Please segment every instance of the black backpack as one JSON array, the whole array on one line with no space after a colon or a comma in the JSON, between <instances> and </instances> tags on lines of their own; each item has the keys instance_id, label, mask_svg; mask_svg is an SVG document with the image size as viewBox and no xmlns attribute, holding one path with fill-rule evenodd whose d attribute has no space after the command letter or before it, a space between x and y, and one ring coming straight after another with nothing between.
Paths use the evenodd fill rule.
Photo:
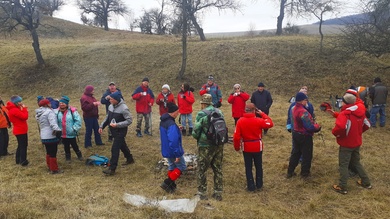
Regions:
<instances>
[{"instance_id":1,"label":"black backpack","mask_svg":"<svg viewBox=\"0 0 390 219\"><path fill-rule=\"evenodd\" d=\"M211 145L215 146L222 145L228 142L228 127L227 129L226 123L224 119L220 114L218 109L214 109L216 110L214 111L203 110L206 114L208 118L208 127L206 132L205 133Z\"/></svg>"}]
</instances>

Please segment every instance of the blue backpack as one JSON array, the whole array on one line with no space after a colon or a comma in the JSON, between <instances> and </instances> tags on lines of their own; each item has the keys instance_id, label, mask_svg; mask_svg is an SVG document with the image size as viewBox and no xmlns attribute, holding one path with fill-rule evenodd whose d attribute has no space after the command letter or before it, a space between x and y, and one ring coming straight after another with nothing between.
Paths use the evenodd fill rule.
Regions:
<instances>
[{"instance_id":1,"label":"blue backpack","mask_svg":"<svg viewBox=\"0 0 390 219\"><path fill-rule=\"evenodd\" d=\"M92 155L86 159L86 165L101 166L108 166L109 164L109 158L108 158L104 156L100 156L97 154L93 155Z\"/></svg>"}]
</instances>

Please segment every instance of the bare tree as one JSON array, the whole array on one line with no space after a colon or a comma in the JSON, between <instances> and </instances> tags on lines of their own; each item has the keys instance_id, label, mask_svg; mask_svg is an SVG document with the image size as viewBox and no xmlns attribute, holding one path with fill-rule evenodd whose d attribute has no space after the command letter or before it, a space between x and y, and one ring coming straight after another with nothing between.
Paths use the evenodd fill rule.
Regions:
<instances>
[{"instance_id":1,"label":"bare tree","mask_svg":"<svg viewBox=\"0 0 390 219\"><path fill-rule=\"evenodd\" d=\"M109 30L108 23L111 14L124 15L128 12L126 5L120 0L78 0L77 3L79 7L82 11L81 18L85 23L94 24L98 26L102 26L107 31ZM86 18L90 13L94 16L93 20Z\"/></svg>"},{"instance_id":2,"label":"bare tree","mask_svg":"<svg viewBox=\"0 0 390 219\"><path fill-rule=\"evenodd\" d=\"M65 0L39 0L39 7L41 11L44 15L48 15L52 17L54 12L59 10L61 6L65 5Z\"/></svg>"},{"instance_id":3,"label":"bare tree","mask_svg":"<svg viewBox=\"0 0 390 219\"><path fill-rule=\"evenodd\" d=\"M187 14L188 19L191 21L200 37L201 42L206 40L206 38L203 29L200 25L198 21L197 15L199 12L207 10L207 9L216 8L221 11L223 10L227 10L227 9L235 11L239 10L241 8L241 4L236 0L187 0L186 12ZM182 0L171 0L174 4L178 5L182 5Z\"/></svg>"},{"instance_id":4,"label":"bare tree","mask_svg":"<svg viewBox=\"0 0 390 219\"><path fill-rule=\"evenodd\" d=\"M154 8L149 10L145 10L143 15L138 19L134 20L135 26L136 26L140 28L142 33L151 34L156 33L154 34L162 35L167 34L169 31L169 26L171 22L170 21L171 19L168 14L166 14L164 10L165 10L166 4L164 0L162 0L161 3L161 8Z\"/></svg>"},{"instance_id":5,"label":"bare tree","mask_svg":"<svg viewBox=\"0 0 390 219\"><path fill-rule=\"evenodd\" d=\"M355 20L347 24L346 25L343 31L342 42L342 46L350 52L365 52L369 54L373 55L377 57L381 57L382 55L390 53L390 0L368 0L364 5L362 9L363 17Z\"/></svg>"},{"instance_id":6,"label":"bare tree","mask_svg":"<svg viewBox=\"0 0 390 219\"><path fill-rule=\"evenodd\" d=\"M304 8L306 13L308 13L316 17L319 21L319 25L320 43L320 52L322 52L323 48L323 43L324 35L322 31L322 27L323 23L324 22L323 17L325 13L336 13L340 9L341 3L337 0L307 0L302 2Z\"/></svg>"},{"instance_id":7,"label":"bare tree","mask_svg":"<svg viewBox=\"0 0 390 219\"><path fill-rule=\"evenodd\" d=\"M17 27L21 26L30 33L33 41L32 44L38 64L44 68L45 62L41 53L39 41L39 37L36 29L40 26L40 22L41 14L39 10L39 0L0 0L0 9L3 11L0 11L0 26L2 30L8 31L12 31L17 29Z\"/></svg>"},{"instance_id":8,"label":"bare tree","mask_svg":"<svg viewBox=\"0 0 390 219\"><path fill-rule=\"evenodd\" d=\"M302 6L305 1L306 0L279 0L279 14L277 18L277 24L276 35L282 35L283 29L283 21L286 14L290 16L298 16L298 17L302 15L304 11L302 7Z\"/></svg>"}]
</instances>

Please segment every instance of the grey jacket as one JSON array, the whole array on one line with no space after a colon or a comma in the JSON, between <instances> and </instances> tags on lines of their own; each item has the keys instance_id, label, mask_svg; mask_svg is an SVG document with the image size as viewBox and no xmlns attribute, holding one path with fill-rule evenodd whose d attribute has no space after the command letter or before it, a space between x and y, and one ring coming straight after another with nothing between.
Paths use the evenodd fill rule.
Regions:
<instances>
[{"instance_id":1,"label":"grey jacket","mask_svg":"<svg viewBox=\"0 0 390 219\"><path fill-rule=\"evenodd\" d=\"M61 129L58 125L56 116L54 112L51 108L45 107L41 107L37 109L36 110L36 118L38 122L40 130L40 137L42 140L49 139L53 139L57 136L53 135L53 131L61 131Z\"/></svg>"},{"instance_id":2,"label":"grey jacket","mask_svg":"<svg viewBox=\"0 0 390 219\"><path fill-rule=\"evenodd\" d=\"M104 129L107 125L109 127L113 137L125 137L127 133L128 127L132 122L132 116L129 109L123 100L116 105L111 104L108 109L108 113L104 120L101 124L100 127ZM113 120L114 118L117 125L116 128L111 127L110 124Z\"/></svg>"},{"instance_id":3,"label":"grey jacket","mask_svg":"<svg viewBox=\"0 0 390 219\"><path fill-rule=\"evenodd\" d=\"M386 86L379 82L374 85L369 89L370 95L370 97L374 106L377 105L382 105L386 104L386 102L388 94L388 90Z\"/></svg>"}]
</instances>

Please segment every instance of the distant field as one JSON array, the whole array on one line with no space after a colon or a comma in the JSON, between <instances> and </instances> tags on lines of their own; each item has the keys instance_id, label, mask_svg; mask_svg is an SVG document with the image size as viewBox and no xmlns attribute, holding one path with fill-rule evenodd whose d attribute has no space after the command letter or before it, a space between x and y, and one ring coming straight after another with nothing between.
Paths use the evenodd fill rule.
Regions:
<instances>
[{"instance_id":1,"label":"distant field","mask_svg":"<svg viewBox=\"0 0 390 219\"><path fill-rule=\"evenodd\" d=\"M61 27L60 31L46 30L41 40L42 53L47 63L45 70L37 67L30 40L22 33L16 41L5 38L0 39L0 95L5 101L13 94L21 95L29 109L29 145L28 158L31 163L26 169L14 164L14 157L0 158L0 218L164 218L371 218L390 218L390 174L388 170L390 153L390 126L368 130L363 136L362 161L372 181L373 190L363 190L356 185L357 178L349 179L349 194L344 196L332 191L331 186L338 178L338 147L331 133L334 123L334 119L319 111L319 103L329 100L329 95L342 94L351 85L370 85L374 77L380 76L385 84L390 85L389 69L380 69L377 62L390 63L389 57L375 59L363 54L348 56L333 44L338 38L334 36L326 37L324 53L318 54L318 36L244 37L214 38L202 43L195 38L190 39L188 51L188 65L184 80L176 79L181 62L181 42L179 38L168 36L152 36L120 31L105 32L100 29L83 26L58 20L49 19L44 21ZM163 84L168 83L176 95L182 82L189 82L196 90L195 96L194 113L200 110L198 90L210 73L214 75L223 92L223 111L232 135L234 129L230 106L226 100L235 83L240 83L245 91L252 93L260 81L264 83L275 99L270 115L275 125L264 138L265 149L263 156L264 178L264 190L252 194L247 192L242 154L235 152L231 144L225 145L224 158L224 190L222 203L211 199L199 202L194 214L168 213L155 208L139 208L128 205L122 199L124 193L138 194L151 198L167 199L190 198L197 192L196 176L184 175L178 181L178 191L174 194L165 194L159 186L166 176L166 172L155 172L155 166L161 158L158 128L159 118L157 105L153 107L153 137L135 138L135 124L131 125L126 139L137 163L119 169L114 177L104 177L100 167L89 167L76 160L66 164L61 145L58 153L59 165L66 173L59 175L49 175L45 166L45 152L40 142L34 114L37 95L59 97L65 94L71 97L70 104L80 109L79 99L86 85L94 84L96 97L100 98L110 81L115 81L122 91L132 113L135 118L135 103L131 99L131 94L145 76L150 78L152 90L157 94ZM291 134L285 130L286 115L290 97L295 94L302 85L308 85L310 101L314 104L318 122L323 126L321 133L314 136L314 155L311 180L304 181L297 177L290 180L284 179L291 149ZM84 127L80 136L80 145L85 156L95 153L110 156L110 145L88 149L83 148ZM196 141L190 137L184 137L185 152L197 153ZM10 152L16 152L16 139L10 132ZM212 175L208 174L210 197L212 186ZM100 107L100 122L104 116L104 107ZM107 140L107 133L103 132L103 141ZM120 162L125 161L121 154Z\"/></svg>"}]
</instances>

